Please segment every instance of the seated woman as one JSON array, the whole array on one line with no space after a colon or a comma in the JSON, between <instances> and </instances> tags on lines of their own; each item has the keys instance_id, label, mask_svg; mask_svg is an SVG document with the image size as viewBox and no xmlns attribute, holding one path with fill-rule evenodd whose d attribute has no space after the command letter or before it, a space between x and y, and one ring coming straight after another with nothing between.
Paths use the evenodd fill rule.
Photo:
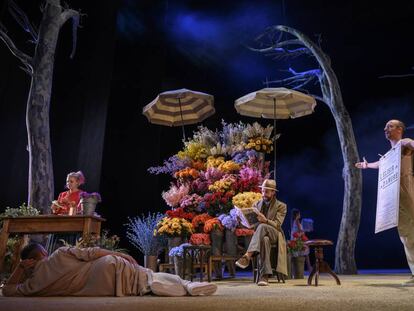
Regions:
<instances>
[{"instance_id":1,"label":"seated woman","mask_svg":"<svg viewBox=\"0 0 414 311\"><path fill-rule=\"evenodd\" d=\"M82 213L80 202L80 195L83 191L78 188L85 183L85 178L82 172L78 171L79 172L72 172L67 175L66 184L67 191L60 193L57 200L53 201L51 207L53 214L58 215L73 215Z\"/></svg>"},{"instance_id":2,"label":"seated woman","mask_svg":"<svg viewBox=\"0 0 414 311\"><path fill-rule=\"evenodd\" d=\"M155 273L151 270L139 266L131 256L122 253L110 251L96 247L83 249L71 247L61 247L49 256L47 252L40 244L34 243L27 246L22 250L20 263L6 283L3 289L3 296L124 296L143 295L151 292L156 295L164 296L205 295L213 295L218 288L215 284L204 282L192 282L184 280L175 275L164 273Z\"/></svg>"}]
</instances>

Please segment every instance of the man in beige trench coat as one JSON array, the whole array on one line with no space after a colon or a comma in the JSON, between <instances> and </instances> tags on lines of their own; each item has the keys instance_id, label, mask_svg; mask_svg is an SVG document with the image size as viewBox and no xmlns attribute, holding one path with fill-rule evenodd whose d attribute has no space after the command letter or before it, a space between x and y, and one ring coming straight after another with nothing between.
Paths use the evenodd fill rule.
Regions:
<instances>
[{"instance_id":1,"label":"man in beige trench coat","mask_svg":"<svg viewBox=\"0 0 414 311\"><path fill-rule=\"evenodd\" d=\"M258 254L262 263L261 268L258 285L261 286L268 286L268 277L272 275L272 269L270 259L271 244L278 243L278 253L276 271L287 276L287 265L286 242L284 234L281 227L285 218L287 211L287 205L276 199L276 182L270 179L266 179L261 186L263 198L255 205L259 211L258 218L259 222L255 227L255 231L246 253L241 258L236 261L236 265L243 269L248 266L252 257Z\"/></svg>"}]
</instances>

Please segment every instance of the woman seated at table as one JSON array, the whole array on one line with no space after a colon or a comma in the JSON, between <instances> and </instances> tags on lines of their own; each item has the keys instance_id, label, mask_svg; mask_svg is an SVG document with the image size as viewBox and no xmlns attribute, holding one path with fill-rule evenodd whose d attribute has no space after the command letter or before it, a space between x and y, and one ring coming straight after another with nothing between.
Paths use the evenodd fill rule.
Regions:
<instances>
[{"instance_id":1,"label":"woman seated at table","mask_svg":"<svg viewBox=\"0 0 414 311\"><path fill-rule=\"evenodd\" d=\"M138 265L134 258L126 254L107 250L97 247L89 248L61 247L49 256L47 252L40 244L34 243L27 246L21 251L21 261L6 283L2 291L4 296L125 296L142 295L150 293L161 296L211 295L217 291L217 285L205 282L192 282L184 280L176 275L164 273L156 273L149 269L144 268Z\"/></svg>"},{"instance_id":2,"label":"woman seated at table","mask_svg":"<svg viewBox=\"0 0 414 311\"><path fill-rule=\"evenodd\" d=\"M85 183L85 178L82 172L78 171L79 172L72 172L67 175L66 182L66 186L65 186L68 190L63 192L59 194L58 199L52 202L51 210L53 214L58 215L70 215L81 214L82 210L80 202L80 196L83 191L78 188Z\"/></svg>"}]
</instances>

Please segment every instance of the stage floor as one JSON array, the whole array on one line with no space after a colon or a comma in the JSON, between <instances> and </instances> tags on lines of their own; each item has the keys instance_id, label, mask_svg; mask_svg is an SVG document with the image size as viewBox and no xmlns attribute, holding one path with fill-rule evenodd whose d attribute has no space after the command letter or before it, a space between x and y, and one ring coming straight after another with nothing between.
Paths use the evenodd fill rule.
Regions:
<instances>
[{"instance_id":1,"label":"stage floor","mask_svg":"<svg viewBox=\"0 0 414 311\"><path fill-rule=\"evenodd\" d=\"M321 274L319 287L307 286L306 279L300 280L289 280L284 284L272 279L269 287L259 287L251 282L250 274L240 272L237 279L227 279L215 282L218 286L218 291L214 296L204 297L159 297L153 296L116 298L112 297L56 297L30 298L0 297L0 311L36 310L47 311L52 310L67 311L71 310L82 311L131 310L178 310L182 311L207 310L226 310L230 311L257 310L308 310L355 310L359 311L370 310L414 310L414 287L404 287L400 285L410 277L410 273L384 273L384 269L375 273L364 272L358 275L339 275L342 285L338 286L330 276Z\"/></svg>"}]
</instances>

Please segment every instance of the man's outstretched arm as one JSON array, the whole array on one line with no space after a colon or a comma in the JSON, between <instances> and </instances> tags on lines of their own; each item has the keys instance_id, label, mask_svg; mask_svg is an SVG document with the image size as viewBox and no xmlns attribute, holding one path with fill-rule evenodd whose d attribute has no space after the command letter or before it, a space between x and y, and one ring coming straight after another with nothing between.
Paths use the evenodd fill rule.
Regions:
<instances>
[{"instance_id":1,"label":"man's outstretched arm","mask_svg":"<svg viewBox=\"0 0 414 311\"><path fill-rule=\"evenodd\" d=\"M373 162L368 163L364 156L363 158L363 160L364 161L355 163L355 167L356 167L360 169L365 169L369 168L374 169L378 169L379 167L379 161Z\"/></svg>"}]
</instances>

